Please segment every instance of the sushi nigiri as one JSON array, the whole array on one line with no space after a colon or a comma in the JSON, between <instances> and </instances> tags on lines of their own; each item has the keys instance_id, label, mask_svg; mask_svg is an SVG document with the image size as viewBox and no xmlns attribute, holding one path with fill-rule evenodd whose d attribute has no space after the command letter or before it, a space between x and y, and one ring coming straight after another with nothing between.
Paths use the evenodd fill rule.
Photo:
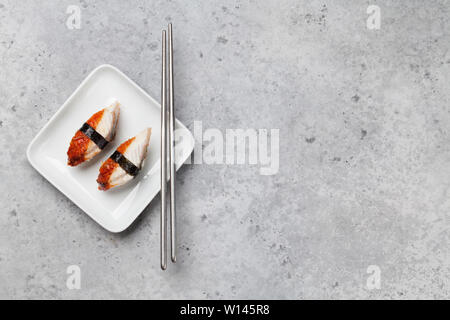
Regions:
<instances>
[{"instance_id":1,"label":"sushi nigiri","mask_svg":"<svg viewBox=\"0 0 450 320\"><path fill-rule=\"evenodd\" d=\"M99 175L97 181L99 185L98 190L107 190L114 187L122 185L132 180L138 173L146 156L147 148L149 144L151 132L151 128L147 128L134 137L122 143L112 155L102 165L99 171Z\"/></svg>"},{"instance_id":2,"label":"sushi nigiri","mask_svg":"<svg viewBox=\"0 0 450 320\"><path fill-rule=\"evenodd\" d=\"M69 166L76 166L88 160L92 159L95 155L99 154L104 147L114 138L120 111L118 101L109 106L99 111L89 118L75 134L71 141L67 153Z\"/></svg>"}]
</instances>

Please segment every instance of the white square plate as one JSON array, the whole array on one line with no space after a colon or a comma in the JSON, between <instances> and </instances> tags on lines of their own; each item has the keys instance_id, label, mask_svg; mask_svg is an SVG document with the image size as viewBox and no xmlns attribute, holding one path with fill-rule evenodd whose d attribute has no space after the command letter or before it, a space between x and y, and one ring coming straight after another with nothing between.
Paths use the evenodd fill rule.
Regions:
<instances>
[{"instance_id":1,"label":"white square plate","mask_svg":"<svg viewBox=\"0 0 450 320\"><path fill-rule=\"evenodd\" d=\"M111 232L122 232L134 221L160 190L160 141L161 137L160 118L161 106L135 83L115 67L108 65L101 65L90 74L37 135L29 145L27 151L28 160L34 168L100 225ZM114 100L120 101L121 106L119 120L115 139L98 155L88 162L76 167L68 167L67 162L67 150L72 137L85 121L97 111L109 105ZM134 136L146 127L151 127L152 131L148 153L141 172L133 181L123 186L106 191L98 191L96 181L101 163L107 159L120 143ZM176 133L175 159L177 171L193 151L194 141L192 134L180 121L176 120Z\"/></svg>"}]
</instances>

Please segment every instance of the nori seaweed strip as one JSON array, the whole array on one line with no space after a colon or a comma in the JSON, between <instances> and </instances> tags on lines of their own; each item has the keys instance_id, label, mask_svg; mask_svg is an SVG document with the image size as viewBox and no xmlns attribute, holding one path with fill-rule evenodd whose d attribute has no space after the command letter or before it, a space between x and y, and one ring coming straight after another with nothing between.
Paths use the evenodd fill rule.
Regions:
<instances>
[{"instance_id":1,"label":"nori seaweed strip","mask_svg":"<svg viewBox=\"0 0 450 320\"><path fill-rule=\"evenodd\" d=\"M106 139L87 123L84 123L82 127L79 130L83 133L101 149L105 149L103 148L109 143Z\"/></svg>"},{"instance_id":2,"label":"nori seaweed strip","mask_svg":"<svg viewBox=\"0 0 450 320\"><path fill-rule=\"evenodd\" d=\"M110 157L112 160L119 164L122 169L130 175L135 177L138 173L140 169L136 166L124 156L124 155L117 151L115 151Z\"/></svg>"}]
</instances>

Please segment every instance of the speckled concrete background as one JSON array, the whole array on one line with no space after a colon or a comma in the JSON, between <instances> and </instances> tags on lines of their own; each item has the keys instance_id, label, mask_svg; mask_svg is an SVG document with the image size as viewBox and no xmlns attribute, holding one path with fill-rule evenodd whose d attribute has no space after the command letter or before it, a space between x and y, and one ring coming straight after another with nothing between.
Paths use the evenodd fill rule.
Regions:
<instances>
[{"instance_id":1,"label":"speckled concrete background","mask_svg":"<svg viewBox=\"0 0 450 320\"><path fill-rule=\"evenodd\" d=\"M396 298L450 298L449 226L450 196L450 20L450 4L445 1L256 1L95 1L26 1L0 0L0 150L0 298L317 298ZM179 263L164 273L159 270L159 200L154 200L129 230L119 235L107 233L37 173L26 161L26 146L91 70L103 63L114 64L155 97L159 97L160 57L160 29L170 21L175 24L177 116L192 130L194 120L201 120L205 128L280 128L280 171L274 176L259 176L258 166L190 165L181 169L178 182L179 232L180 246ZM82 290L66 289L67 266L80 265L82 273ZM381 30L367 30L367 5L376 3L381 9ZM82 8L81 30L68 30L66 8L73 4ZM377 265L381 271L381 289L371 290L366 286L368 265Z\"/></svg>"}]
</instances>

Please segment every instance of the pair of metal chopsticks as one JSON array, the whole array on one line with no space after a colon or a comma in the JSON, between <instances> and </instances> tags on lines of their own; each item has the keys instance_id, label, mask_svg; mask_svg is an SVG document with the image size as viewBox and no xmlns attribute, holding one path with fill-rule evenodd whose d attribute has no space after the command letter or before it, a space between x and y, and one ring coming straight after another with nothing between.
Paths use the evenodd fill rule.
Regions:
<instances>
[{"instance_id":1,"label":"pair of metal chopsticks","mask_svg":"<svg viewBox=\"0 0 450 320\"><path fill-rule=\"evenodd\" d=\"M172 25L170 22L168 28L168 71L169 75L168 80L168 95L167 92L167 79L166 30L162 30L162 67L161 90L161 218L160 232L161 240L161 267L164 271L167 267L167 205L166 201L167 183L167 144L169 147L169 164L170 168L169 172L170 186L169 192L170 196L170 236L171 258L172 262L176 263L176 225L175 202L175 175L174 132L174 97L173 74L173 48ZM167 122L169 123L168 137L167 134ZM167 109L167 95L169 108Z\"/></svg>"}]
</instances>

